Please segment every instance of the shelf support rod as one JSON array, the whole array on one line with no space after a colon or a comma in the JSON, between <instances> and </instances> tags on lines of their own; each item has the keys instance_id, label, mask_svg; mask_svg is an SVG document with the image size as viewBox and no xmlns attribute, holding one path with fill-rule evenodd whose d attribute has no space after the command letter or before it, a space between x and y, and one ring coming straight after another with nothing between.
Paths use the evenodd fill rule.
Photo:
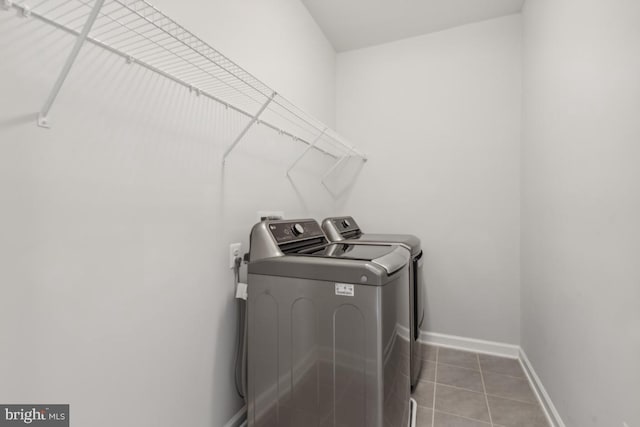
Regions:
<instances>
[{"instance_id":1,"label":"shelf support rod","mask_svg":"<svg viewBox=\"0 0 640 427\"><path fill-rule=\"evenodd\" d=\"M326 126L319 135L314 139L312 143L308 145L305 149L300 155L287 170L286 175L289 176L291 171L304 157L308 152L310 150L315 147L317 143L324 135L328 129Z\"/></svg>"},{"instance_id":2,"label":"shelf support rod","mask_svg":"<svg viewBox=\"0 0 640 427\"><path fill-rule=\"evenodd\" d=\"M224 153L223 158L223 165L224 165L228 156L234 149L241 140L254 124L258 121L260 116L274 99L278 92L273 92L272 94L262 106L257 113L253 116L251 120L245 127L241 132L235 139L232 144L228 147Z\"/></svg>"},{"instance_id":3,"label":"shelf support rod","mask_svg":"<svg viewBox=\"0 0 640 427\"><path fill-rule=\"evenodd\" d=\"M348 158L352 157L348 155L345 155L338 159L325 173L322 177L321 179L321 183L328 189L329 189L325 181L326 178L342 163Z\"/></svg>"},{"instance_id":4,"label":"shelf support rod","mask_svg":"<svg viewBox=\"0 0 640 427\"><path fill-rule=\"evenodd\" d=\"M54 85L50 94L40 112L38 116L38 125L45 128L49 128L48 114L58 95L84 43L87 38L92 27L103 5L105 0L96 0L94 5L81 31L77 37L74 45Z\"/></svg>"}]
</instances>

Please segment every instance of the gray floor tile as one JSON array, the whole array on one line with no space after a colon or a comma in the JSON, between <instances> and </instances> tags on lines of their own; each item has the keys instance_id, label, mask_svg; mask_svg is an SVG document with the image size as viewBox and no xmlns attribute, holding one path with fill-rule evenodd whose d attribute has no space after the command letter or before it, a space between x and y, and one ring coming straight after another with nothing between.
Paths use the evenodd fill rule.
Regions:
<instances>
[{"instance_id":1,"label":"gray floor tile","mask_svg":"<svg viewBox=\"0 0 640 427\"><path fill-rule=\"evenodd\" d=\"M443 363L470 369L474 369L479 370L479 367L476 353L474 353L463 351L445 348L440 348L438 352L438 363Z\"/></svg>"},{"instance_id":2,"label":"gray floor tile","mask_svg":"<svg viewBox=\"0 0 640 427\"><path fill-rule=\"evenodd\" d=\"M436 363L428 360L423 360L422 367L419 378L420 381L435 381Z\"/></svg>"},{"instance_id":3,"label":"gray floor tile","mask_svg":"<svg viewBox=\"0 0 640 427\"><path fill-rule=\"evenodd\" d=\"M509 376L483 371L484 380L487 394L514 400L532 403L537 403L536 397L527 379Z\"/></svg>"},{"instance_id":4,"label":"gray floor tile","mask_svg":"<svg viewBox=\"0 0 640 427\"><path fill-rule=\"evenodd\" d=\"M418 405L417 412L416 423L416 427L432 427L432 409L423 407Z\"/></svg>"},{"instance_id":5,"label":"gray floor tile","mask_svg":"<svg viewBox=\"0 0 640 427\"><path fill-rule=\"evenodd\" d=\"M490 427L490 424L478 421L460 417L436 411L435 416L435 420L434 427Z\"/></svg>"},{"instance_id":6,"label":"gray floor tile","mask_svg":"<svg viewBox=\"0 0 640 427\"><path fill-rule=\"evenodd\" d=\"M443 364L438 364L437 371L437 382L443 384L457 387L479 392L484 392L481 375L479 371Z\"/></svg>"},{"instance_id":7,"label":"gray floor tile","mask_svg":"<svg viewBox=\"0 0 640 427\"><path fill-rule=\"evenodd\" d=\"M484 393L479 393L450 387L444 385L438 384L436 389L435 410L449 413L476 420L489 422L489 415Z\"/></svg>"},{"instance_id":8,"label":"gray floor tile","mask_svg":"<svg viewBox=\"0 0 640 427\"><path fill-rule=\"evenodd\" d=\"M428 408L433 408L433 403L434 383L426 381L419 381L412 395L412 396L416 401L418 405Z\"/></svg>"},{"instance_id":9,"label":"gray floor tile","mask_svg":"<svg viewBox=\"0 0 640 427\"><path fill-rule=\"evenodd\" d=\"M434 361L435 363L436 359L436 356L439 348L438 347L427 344L421 344L421 357L426 360Z\"/></svg>"},{"instance_id":10,"label":"gray floor tile","mask_svg":"<svg viewBox=\"0 0 640 427\"><path fill-rule=\"evenodd\" d=\"M526 378L518 359L513 359L481 354L479 356L481 367L483 371L488 371L500 374L509 375L524 378Z\"/></svg>"},{"instance_id":11,"label":"gray floor tile","mask_svg":"<svg viewBox=\"0 0 640 427\"><path fill-rule=\"evenodd\" d=\"M524 403L492 396L488 396L489 405L491 409L491 413L494 424L506 427L549 427L544 414L542 410L538 404Z\"/></svg>"}]
</instances>

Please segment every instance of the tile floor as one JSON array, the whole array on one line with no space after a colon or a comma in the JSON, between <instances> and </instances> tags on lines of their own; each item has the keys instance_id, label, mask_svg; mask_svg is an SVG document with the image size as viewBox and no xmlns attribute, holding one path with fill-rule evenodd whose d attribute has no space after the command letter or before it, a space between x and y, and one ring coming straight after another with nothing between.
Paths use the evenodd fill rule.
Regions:
<instances>
[{"instance_id":1,"label":"tile floor","mask_svg":"<svg viewBox=\"0 0 640 427\"><path fill-rule=\"evenodd\" d=\"M503 358L426 345L421 348L424 361L419 383L413 395L418 404L417 420L416 427L549 427L544 414L519 363L516 359Z\"/></svg>"}]
</instances>

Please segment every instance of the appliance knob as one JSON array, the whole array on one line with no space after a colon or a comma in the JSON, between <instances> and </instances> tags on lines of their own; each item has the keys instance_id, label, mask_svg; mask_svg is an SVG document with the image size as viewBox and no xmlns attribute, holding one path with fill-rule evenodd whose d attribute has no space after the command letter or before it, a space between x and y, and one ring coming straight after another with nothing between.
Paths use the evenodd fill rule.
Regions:
<instances>
[{"instance_id":1,"label":"appliance knob","mask_svg":"<svg viewBox=\"0 0 640 427\"><path fill-rule=\"evenodd\" d=\"M292 226L292 231L295 236L298 236L304 233L304 229L301 224L297 223L296 224Z\"/></svg>"},{"instance_id":2,"label":"appliance knob","mask_svg":"<svg viewBox=\"0 0 640 427\"><path fill-rule=\"evenodd\" d=\"M344 219L342 222L343 227L346 228L350 227L351 224L350 223L347 219Z\"/></svg>"}]
</instances>

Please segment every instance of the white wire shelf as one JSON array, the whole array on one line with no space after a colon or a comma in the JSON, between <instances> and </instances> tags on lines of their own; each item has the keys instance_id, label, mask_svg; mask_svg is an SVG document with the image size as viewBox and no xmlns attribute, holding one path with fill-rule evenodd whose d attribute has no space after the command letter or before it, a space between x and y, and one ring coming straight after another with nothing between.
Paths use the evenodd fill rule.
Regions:
<instances>
[{"instance_id":1,"label":"white wire shelf","mask_svg":"<svg viewBox=\"0 0 640 427\"><path fill-rule=\"evenodd\" d=\"M49 112L84 42L92 43L122 57L130 64L137 64L155 72L187 88L195 94L209 98L250 119L246 127L230 145L224 155L225 160L253 124L262 124L281 134L307 145L303 155L313 148L340 161L343 157L356 156L366 162L366 156L318 120L297 107L254 76L147 2L142 0L0 0L4 9L15 9L22 17L34 17L75 36L76 43L50 95L40 112L39 125L49 127ZM298 163L299 159L288 169L287 174Z\"/></svg>"}]
</instances>

